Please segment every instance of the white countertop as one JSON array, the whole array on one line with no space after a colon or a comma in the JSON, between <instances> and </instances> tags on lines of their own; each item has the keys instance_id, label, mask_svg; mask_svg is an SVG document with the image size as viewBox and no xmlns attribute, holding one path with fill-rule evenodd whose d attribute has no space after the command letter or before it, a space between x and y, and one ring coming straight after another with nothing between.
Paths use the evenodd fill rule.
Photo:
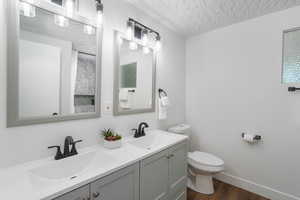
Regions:
<instances>
[{"instance_id":1,"label":"white countertop","mask_svg":"<svg viewBox=\"0 0 300 200\"><path fill-rule=\"evenodd\" d=\"M183 135L174 134L158 130L147 132L147 135L163 135L165 140L164 140L163 144L157 145L154 144L150 149L143 149L131 144L132 141L137 140L132 137L125 137L123 140L123 144L121 148L112 150L106 149L101 145L99 145L78 150L80 156L91 152L95 152L95 155L86 168L77 174L75 179L66 178L57 180L41 179L35 177L31 172L33 170L42 166L48 165L56 162L60 162L64 160L59 161L55 161L53 157L27 163L6 169L0 170L0 195L1 199L16 200L50 200L96 180L137 162L156 153L168 148L187 139L187 137ZM110 158L105 160L102 159L103 155ZM65 159L75 159L71 157Z\"/></svg>"}]
</instances>

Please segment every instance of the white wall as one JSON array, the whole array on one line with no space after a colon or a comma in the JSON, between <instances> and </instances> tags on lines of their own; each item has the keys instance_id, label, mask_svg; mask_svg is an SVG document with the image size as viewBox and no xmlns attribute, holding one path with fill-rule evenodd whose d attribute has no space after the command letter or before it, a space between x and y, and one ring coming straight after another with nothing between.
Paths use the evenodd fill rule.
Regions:
<instances>
[{"instance_id":1,"label":"white wall","mask_svg":"<svg viewBox=\"0 0 300 200\"><path fill-rule=\"evenodd\" d=\"M300 161L299 157L300 147L300 98L299 93L292 94L287 91L288 86L281 83L282 30L300 26L300 7L290 9L261 17L214 31L188 39L187 43L186 62L187 67L186 76L187 95L186 106L187 121L193 126L194 147L215 154L224 159L226 166L225 174L218 177L234 184L270 197L274 199L300 199ZM241 140L241 132L262 134L263 142L257 145L248 145Z\"/></svg>"},{"instance_id":2,"label":"white wall","mask_svg":"<svg viewBox=\"0 0 300 200\"><path fill-rule=\"evenodd\" d=\"M6 30L6 24L4 1L0 1L0 102L0 167L7 167L19 163L44 157L54 155L54 151L49 151L47 147L54 144L62 144L65 136L70 135L77 139L81 138L85 141L78 147L83 147L95 144L99 142L99 134L101 129L110 127L122 129L127 131L136 126L142 121L148 121L151 127L166 127L170 125L184 121L185 103L185 99L184 95L185 91L185 71L184 67L185 63L185 43L183 39L131 6L119 0L104 0L105 10L104 39L103 37L103 56L102 67L103 71L102 80L102 102L112 102L113 94L113 29L119 29L125 31L126 25L126 21L128 17L132 17L156 29L162 34L163 42L163 47L158 57L157 76L158 87L165 88L169 93L171 99L174 106L170 110L170 116L167 121L161 122L157 122L157 114L153 113L147 114L118 117L113 117L110 115L105 115L99 119L83 120L31 126L6 129Z\"/></svg>"}]
</instances>

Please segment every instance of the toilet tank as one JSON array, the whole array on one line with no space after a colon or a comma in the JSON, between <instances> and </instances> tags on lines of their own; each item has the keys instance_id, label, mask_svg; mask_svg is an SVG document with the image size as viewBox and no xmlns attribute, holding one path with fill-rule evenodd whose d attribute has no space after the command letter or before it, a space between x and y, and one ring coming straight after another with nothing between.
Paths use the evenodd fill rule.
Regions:
<instances>
[{"instance_id":1,"label":"toilet tank","mask_svg":"<svg viewBox=\"0 0 300 200\"><path fill-rule=\"evenodd\" d=\"M190 136L191 132L191 126L187 124L180 124L169 128L168 131L173 133L182 134L188 136Z\"/></svg>"}]
</instances>

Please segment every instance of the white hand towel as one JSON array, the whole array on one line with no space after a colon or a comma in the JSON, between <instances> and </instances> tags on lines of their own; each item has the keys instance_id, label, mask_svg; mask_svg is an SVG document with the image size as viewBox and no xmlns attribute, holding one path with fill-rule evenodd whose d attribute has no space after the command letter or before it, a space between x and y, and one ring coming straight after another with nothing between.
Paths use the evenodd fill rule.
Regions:
<instances>
[{"instance_id":1,"label":"white hand towel","mask_svg":"<svg viewBox=\"0 0 300 200\"><path fill-rule=\"evenodd\" d=\"M163 120L167 119L167 116L168 106L163 106L162 100L159 98L158 101L158 118L159 120Z\"/></svg>"},{"instance_id":2,"label":"white hand towel","mask_svg":"<svg viewBox=\"0 0 300 200\"><path fill-rule=\"evenodd\" d=\"M160 100L162 104L162 106L167 107L169 107L170 103L169 98L166 96L164 96L160 98Z\"/></svg>"}]
</instances>

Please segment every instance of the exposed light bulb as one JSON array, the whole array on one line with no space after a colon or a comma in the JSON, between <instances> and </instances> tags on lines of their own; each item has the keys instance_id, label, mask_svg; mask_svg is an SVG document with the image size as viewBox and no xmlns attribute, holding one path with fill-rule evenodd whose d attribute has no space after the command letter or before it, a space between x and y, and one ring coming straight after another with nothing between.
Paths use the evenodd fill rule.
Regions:
<instances>
[{"instance_id":1,"label":"exposed light bulb","mask_svg":"<svg viewBox=\"0 0 300 200\"><path fill-rule=\"evenodd\" d=\"M74 0L66 0L65 6L67 15L69 17L73 17L74 7Z\"/></svg>"},{"instance_id":2,"label":"exposed light bulb","mask_svg":"<svg viewBox=\"0 0 300 200\"><path fill-rule=\"evenodd\" d=\"M97 23L100 27L103 23L103 11L97 11Z\"/></svg>"},{"instance_id":3,"label":"exposed light bulb","mask_svg":"<svg viewBox=\"0 0 300 200\"><path fill-rule=\"evenodd\" d=\"M69 26L69 19L68 19L65 17L60 15L56 15L55 14L54 19L55 24L61 27L65 27Z\"/></svg>"},{"instance_id":4,"label":"exposed light bulb","mask_svg":"<svg viewBox=\"0 0 300 200\"><path fill-rule=\"evenodd\" d=\"M156 41L156 47L155 47L158 52L160 50L162 45L161 46L161 41Z\"/></svg>"},{"instance_id":5,"label":"exposed light bulb","mask_svg":"<svg viewBox=\"0 0 300 200\"><path fill-rule=\"evenodd\" d=\"M127 38L128 40L132 40L134 36L134 26L133 22L129 21L127 23L127 31L126 35L127 33Z\"/></svg>"},{"instance_id":6,"label":"exposed light bulb","mask_svg":"<svg viewBox=\"0 0 300 200\"><path fill-rule=\"evenodd\" d=\"M159 51L160 50L162 45L161 44L161 39L159 35L156 37L156 42L155 47L156 51Z\"/></svg>"},{"instance_id":7,"label":"exposed light bulb","mask_svg":"<svg viewBox=\"0 0 300 200\"><path fill-rule=\"evenodd\" d=\"M148 39L149 41L148 36L148 32L146 29L142 31L142 43L145 47L148 43Z\"/></svg>"},{"instance_id":8,"label":"exposed light bulb","mask_svg":"<svg viewBox=\"0 0 300 200\"><path fill-rule=\"evenodd\" d=\"M150 52L150 48L146 46L144 46L143 49L143 53L145 54L149 54Z\"/></svg>"},{"instance_id":9,"label":"exposed light bulb","mask_svg":"<svg viewBox=\"0 0 300 200\"><path fill-rule=\"evenodd\" d=\"M102 0L98 0L96 4L97 14L97 24L99 27L103 25L103 5L101 1Z\"/></svg>"},{"instance_id":10,"label":"exposed light bulb","mask_svg":"<svg viewBox=\"0 0 300 200\"><path fill-rule=\"evenodd\" d=\"M138 46L136 42L134 41L130 41L129 45L129 49L132 50L137 50L138 48Z\"/></svg>"},{"instance_id":11,"label":"exposed light bulb","mask_svg":"<svg viewBox=\"0 0 300 200\"><path fill-rule=\"evenodd\" d=\"M20 5L21 6L20 9L23 15L27 17L31 17L32 18L36 16L36 8L32 5L26 2L21 2ZM34 1L30 2L33 3L33 2Z\"/></svg>"},{"instance_id":12,"label":"exposed light bulb","mask_svg":"<svg viewBox=\"0 0 300 200\"><path fill-rule=\"evenodd\" d=\"M89 25L84 25L84 33L90 35L94 35L96 32L95 28L93 26Z\"/></svg>"}]
</instances>

